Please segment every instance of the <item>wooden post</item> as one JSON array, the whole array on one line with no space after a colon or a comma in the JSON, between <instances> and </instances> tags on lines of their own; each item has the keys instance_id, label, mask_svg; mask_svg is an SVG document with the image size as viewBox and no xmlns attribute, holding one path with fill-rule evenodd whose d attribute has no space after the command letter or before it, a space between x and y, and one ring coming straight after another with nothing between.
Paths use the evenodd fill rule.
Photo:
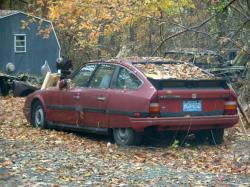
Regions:
<instances>
[{"instance_id":1,"label":"wooden post","mask_svg":"<svg viewBox=\"0 0 250 187\"><path fill-rule=\"evenodd\" d=\"M248 117L241 104L238 98L237 99L237 105L239 109L242 114L242 115L245 119L247 123L248 126L250 126L250 121ZM229 87L233 92L234 90L231 84L228 84Z\"/></svg>"}]
</instances>

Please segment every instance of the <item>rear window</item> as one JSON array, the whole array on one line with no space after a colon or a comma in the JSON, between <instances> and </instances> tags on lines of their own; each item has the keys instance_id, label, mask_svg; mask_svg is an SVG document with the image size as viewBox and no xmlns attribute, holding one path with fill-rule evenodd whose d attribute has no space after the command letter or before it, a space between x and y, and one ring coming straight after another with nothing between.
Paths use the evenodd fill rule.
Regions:
<instances>
[{"instance_id":1,"label":"rear window","mask_svg":"<svg viewBox=\"0 0 250 187\"><path fill-rule=\"evenodd\" d=\"M128 89L133 90L139 88L142 83L141 80L136 77L137 76L133 74L133 73L128 70L124 68L120 68L117 78L116 84L115 88L118 89Z\"/></svg>"}]
</instances>

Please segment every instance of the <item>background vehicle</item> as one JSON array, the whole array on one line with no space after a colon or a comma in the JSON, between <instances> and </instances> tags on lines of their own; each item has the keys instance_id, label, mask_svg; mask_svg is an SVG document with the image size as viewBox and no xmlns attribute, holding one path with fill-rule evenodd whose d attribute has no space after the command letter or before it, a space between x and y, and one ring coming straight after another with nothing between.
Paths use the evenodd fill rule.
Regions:
<instances>
[{"instance_id":1,"label":"background vehicle","mask_svg":"<svg viewBox=\"0 0 250 187\"><path fill-rule=\"evenodd\" d=\"M13 95L23 97L28 95L38 89L39 88L35 86L30 83L28 79L28 76L14 76L6 74L0 73L0 95L5 96L7 96L11 90L12 92L13 90Z\"/></svg>"},{"instance_id":2,"label":"background vehicle","mask_svg":"<svg viewBox=\"0 0 250 187\"><path fill-rule=\"evenodd\" d=\"M39 90L28 96L25 103L24 112L26 117L34 127L43 128L50 126L80 130L96 131L106 133L112 132L116 143L120 145L126 145L141 144L143 132L148 130L157 132L170 131L178 131L195 132L198 137L203 140L207 138L214 143L221 143L223 139L224 128L232 127L238 120L236 98L235 93L228 88L225 80L218 79L205 73L200 69L187 63L169 61L163 58L152 58L138 58L116 59L105 61L98 61L85 64L72 78L72 85L65 88L66 81L62 80L59 87L53 87L46 90ZM178 78L178 71L181 76Z\"/></svg>"},{"instance_id":3,"label":"background vehicle","mask_svg":"<svg viewBox=\"0 0 250 187\"><path fill-rule=\"evenodd\" d=\"M243 79L246 77L247 71L247 64L243 65L238 65L232 64L232 59L230 58L234 58L236 54L235 54L227 60L217 52L210 50L205 50L194 48L186 48L188 49L183 48L185 49L166 51L165 54L165 58L169 58L178 61L183 61L188 62L201 68L217 76L225 79L230 82L236 83L239 79Z\"/></svg>"}]
</instances>

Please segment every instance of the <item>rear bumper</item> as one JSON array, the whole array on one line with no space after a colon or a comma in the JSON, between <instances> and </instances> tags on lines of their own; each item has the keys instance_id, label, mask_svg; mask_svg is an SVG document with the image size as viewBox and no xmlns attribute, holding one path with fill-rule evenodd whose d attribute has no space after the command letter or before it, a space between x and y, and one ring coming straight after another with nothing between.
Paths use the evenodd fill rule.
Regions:
<instances>
[{"instance_id":1,"label":"rear bumper","mask_svg":"<svg viewBox=\"0 0 250 187\"><path fill-rule=\"evenodd\" d=\"M239 115L220 115L218 116L195 116L179 117L175 117L153 118L130 118L130 121L134 130L139 132L144 130L144 128L155 126L160 130L197 130L206 129L223 128L227 128L231 127L237 123L239 119Z\"/></svg>"}]
</instances>

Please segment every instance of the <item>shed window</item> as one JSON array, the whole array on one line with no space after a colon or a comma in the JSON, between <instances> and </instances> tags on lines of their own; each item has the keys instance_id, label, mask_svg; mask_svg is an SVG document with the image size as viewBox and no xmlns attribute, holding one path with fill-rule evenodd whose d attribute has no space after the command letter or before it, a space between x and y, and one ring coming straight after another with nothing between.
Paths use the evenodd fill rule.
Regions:
<instances>
[{"instance_id":1,"label":"shed window","mask_svg":"<svg viewBox=\"0 0 250 187\"><path fill-rule=\"evenodd\" d=\"M20 34L18 34L14 36L15 42L14 40L15 48L15 52L17 53L26 52L26 35Z\"/></svg>"}]
</instances>

